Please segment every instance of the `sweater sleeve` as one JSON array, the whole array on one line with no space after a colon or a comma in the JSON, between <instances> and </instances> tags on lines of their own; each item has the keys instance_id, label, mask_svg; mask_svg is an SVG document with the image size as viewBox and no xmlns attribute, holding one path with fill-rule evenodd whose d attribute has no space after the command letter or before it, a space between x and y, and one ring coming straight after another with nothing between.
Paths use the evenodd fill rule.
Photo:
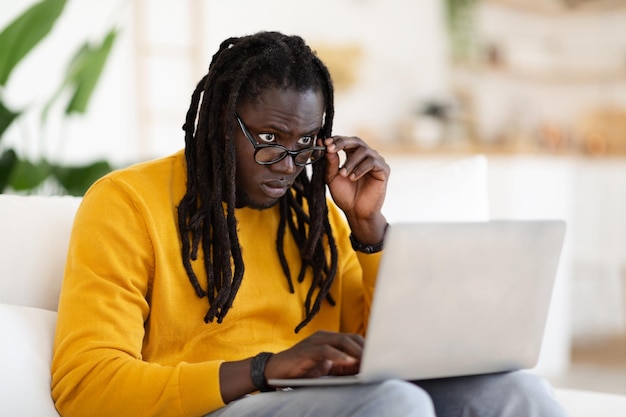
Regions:
<instances>
[{"instance_id":1,"label":"sweater sleeve","mask_svg":"<svg viewBox=\"0 0 626 417\"><path fill-rule=\"evenodd\" d=\"M340 328L341 332L355 333L365 336L377 274L382 252L371 254L357 253L352 248L349 238L351 232L343 214L334 203L329 202L329 212L340 256L341 267L342 297L341 303L342 307Z\"/></svg>"},{"instance_id":2,"label":"sweater sleeve","mask_svg":"<svg viewBox=\"0 0 626 417\"><path fill-rule=\"evenodd\" d=\"M145 220L131 198L110 179L104 178L87 193L77 213L72 233L60 300L52 366L52 395L58 410L64 417L73 416L201 416L223 406L219 385L219 368L222 361L211 361L196 363L181 363L169 366L143 361L142 354L145 331L144 325L150 313L149 299L155 266L153 249Z\"/></svg>"}]
</instances>

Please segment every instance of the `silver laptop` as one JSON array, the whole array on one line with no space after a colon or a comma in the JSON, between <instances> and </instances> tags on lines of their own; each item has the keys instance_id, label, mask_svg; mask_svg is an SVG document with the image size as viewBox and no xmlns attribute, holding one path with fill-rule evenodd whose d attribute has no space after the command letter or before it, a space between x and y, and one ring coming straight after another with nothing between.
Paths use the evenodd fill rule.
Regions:
<instances>
[{"instance_id":1,"label":"silver laptop","mask_svg":"<svg viewBox=\"0 0 626 417\"><path fill-rule=\"evenodd\" d=\"M291 379L272 379L268 381L274 387L366 383L392 378L415 380L488 373L533 368L538 361L544 330L565 233L565 223L560 220L517 220L463 223L394 223L388 230L385 251L381 260L359 374L351 376Z\"/></svg>"}]
</instances>

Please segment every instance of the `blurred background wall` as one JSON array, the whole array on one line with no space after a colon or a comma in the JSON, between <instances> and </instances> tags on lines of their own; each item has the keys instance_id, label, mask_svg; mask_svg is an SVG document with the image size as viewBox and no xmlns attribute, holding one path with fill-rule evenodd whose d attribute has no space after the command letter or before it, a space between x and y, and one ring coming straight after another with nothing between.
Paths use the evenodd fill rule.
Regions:
<instances>
[{"instance_id":1,"label":"blurred background wall","mask_svg":"<svg viewBox=\"0 0 626 417\"><path fill-rule=\"evenodd\" d=\"M118 24L122 30L92 102L87 117L73 123L69 132L64 132L66 144L58 157L73 160L101 156L123 163L162 155L183 146L182 125L191 93L197 81L205 74L212 55L226 37L250 34L260 30L276 30L302 36L341 71L350 70L342 79L337 97L337 132L371 131L383 138L393 139L397 120L407 118L422 98L443 95L447 88L446 38L443 34L442 3L434 0L359 1L353 0L341 1L323 0L307 3L282 0L254 1L246 0L218 1L186 0L178 2L159 0L111 1L82 0L68 2L65 12L49 37L23 64L5 93L17 106L28 105L44 98L52 89L63 70L62 66L83 39L101 37L111 25ZM0 4L0 26L5 23L35 1L19 0ZM15 126L9 140L19 142L23 132Z\"/></svg>"},{"instance_id":2,"label":"blurred background wall","mask_svg":"<svg viewBox=\"0 0 626 417\"><path fill-rule=\"evenodd\" d=\"M63 149L57 152L56 158L79 159L102 155L120 163L154 157L182 146L180 128L192 89L204 73L221 40L262 30L277 30L303 36L329 64L337 85L337 132L359 134L382 144L453 150L625 155L626 142L619 133L624 127L626 100L624 2L620 0L368 0L321 0L310 5L280 0L186 0L175 3L165 0L70 1L50 36L23 62L4 92L4 97L18 107L35 106L52 93L72 52L86 39L98 39L113 25L122 29L86 117L70 124L69 129L46 140L53 141L63 135ZM0 4L0 25L4 25L35 1L17 0ZM29 129L24 122L9 132L8 141L21 142ZM454 19L446 14L451 4L460 10Z\"/></svg>"}]
</instances>

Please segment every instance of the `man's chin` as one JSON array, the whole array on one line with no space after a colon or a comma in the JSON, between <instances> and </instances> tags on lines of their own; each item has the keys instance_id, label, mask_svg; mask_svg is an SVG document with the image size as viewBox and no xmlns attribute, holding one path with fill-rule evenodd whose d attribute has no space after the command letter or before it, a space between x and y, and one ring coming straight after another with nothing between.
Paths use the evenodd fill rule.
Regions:
<instances>
[{"instance_id":1,"label":"man's chin","mask_svg":"<svg viewBox=\"0 0 626 417\"><path fill-rule=\"evenodd\" d=\"M254 203L252 202L247 205L247 207L258 210L263 210L271 208L275 206L278 202L278 200L274 200L274 201L270 203L262 204Z\"/></svg>"},{"instance_id":2,"label":"man's chin","mask_svg":"<svg viewBox=\"0 0 626 417\"><path fill-rule=\"evenodd\" d=\"M236 207L241 208L246 207L258 210L263 210L268 209L274 207L278 203L279 199L277 199L261 202L252 200L249 195L242 193L237 193L237 200Z\"/></svg>"}]
</instances>

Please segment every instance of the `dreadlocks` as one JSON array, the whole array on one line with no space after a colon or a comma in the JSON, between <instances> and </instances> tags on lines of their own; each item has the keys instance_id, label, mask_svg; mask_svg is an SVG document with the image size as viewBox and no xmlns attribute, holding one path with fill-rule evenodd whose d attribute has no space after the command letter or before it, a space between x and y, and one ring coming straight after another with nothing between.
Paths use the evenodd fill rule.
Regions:
<instances>
[{"instance_id":1,"label":"dreadlocks","mask_svg":"<svg viewBox=\"0 0 626 417\"><path fill-rule=\"evenodd\" d=\"M261 32L254 35L225 40L213 58L207 73L198 84L193 94L184 126L186 147L185 154L187 165L187 190L178 207L178 221L182 244L182 261L190 281L198 297L208 297L209 308L204 318L207 323L216 319L220 324L232 305L244 275L244 268L234 212L236 205L236 184L235 180L236 158L233 140L237 104L245 100L256 100L265 89L272 87L295 89L299 91L315 90L323 92L325 103L325 116L322 133L325 138L331 135L334 113L332 84L328 70L299 36L288 36L275 32ZM302 261L297 278L298 283L303 282L307 269L311 269L313 278L305 302L305 317L295 328L296 332L306 326L319 311L324 298L331 304L335 304L329 292L337 270L337 250L328 218L324 178L326 163L324 159L312 166L310 177L306 169L301 172L291 188L279 201L280 217L276 243L281 264L291 293L295 292L291 272L282 246L288 230L299 247ZM200 245L203 252L207 281L204 289L192 267L192 261L197 260Z\"/></svg>"}]
</instances>

